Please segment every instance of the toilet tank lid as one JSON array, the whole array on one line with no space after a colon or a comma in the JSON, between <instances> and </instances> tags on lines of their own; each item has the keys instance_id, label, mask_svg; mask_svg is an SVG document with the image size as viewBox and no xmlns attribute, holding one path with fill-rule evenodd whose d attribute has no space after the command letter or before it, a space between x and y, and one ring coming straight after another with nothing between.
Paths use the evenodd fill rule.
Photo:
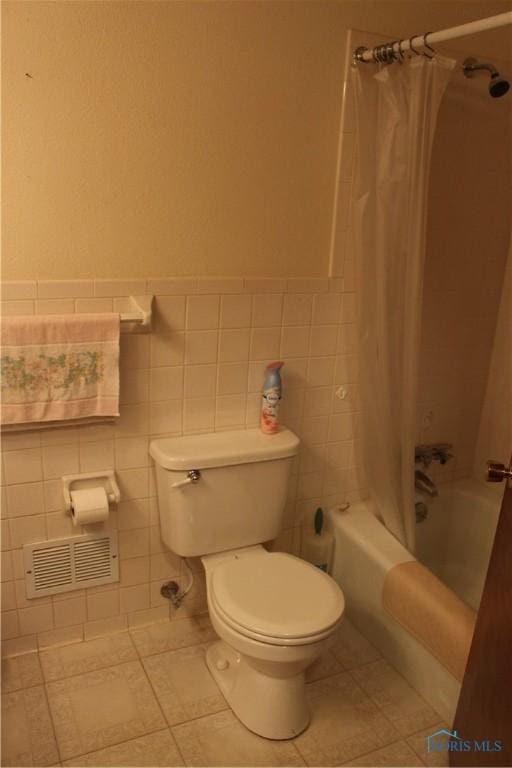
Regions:
<instances>
[{"instance_id":1,"label":"toilet tank lid","mask_svg":"<svg viewBox=\"0 0 512 768\"><path fill-rule=\"evenodd\" d=\"M150 454L158 465L169 470L183 470L212 468L279 459L296 456L300 439L291 431L284 427L272 435L264 434L257 428L169 438L153 440L150 444Z\"/></svg>"}]
</instances>

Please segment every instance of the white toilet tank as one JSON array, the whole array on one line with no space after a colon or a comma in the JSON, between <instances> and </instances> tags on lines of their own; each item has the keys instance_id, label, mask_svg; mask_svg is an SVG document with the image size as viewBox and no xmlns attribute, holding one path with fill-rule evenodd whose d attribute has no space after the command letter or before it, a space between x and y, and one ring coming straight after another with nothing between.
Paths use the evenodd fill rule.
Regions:
<instances>
[{"instance_id":1,"label":"white toilet tank","mask_svg":"<svg viewBox=\"0 0 512 768\"><path fill-rule=\"evenodd\" d=\"M287 428L282 428L274 435L263 434L258 428L153 440L150 444L150 453L156 464L158 498L162 540L172 551L181 556L198 556L257 544L275 538L281 530L288 483L293 458L298 452L299 438ZM200 476L196 482L184 482L191 470L199 470Z\"/></svg>"}]
</instances>

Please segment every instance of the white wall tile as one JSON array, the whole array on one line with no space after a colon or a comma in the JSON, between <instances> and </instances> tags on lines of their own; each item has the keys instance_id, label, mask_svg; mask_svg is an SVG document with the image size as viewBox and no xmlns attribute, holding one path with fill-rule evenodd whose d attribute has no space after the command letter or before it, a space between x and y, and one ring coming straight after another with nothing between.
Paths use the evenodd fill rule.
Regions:
<instances>
[{"instance_id":1,"label":"white wall tile","mask_svg":"<svg viewBox=\"0 0 512 768\"><path fill-rule=\"evenodd\" d=\"M97 620L98 621L89 621L84 626L84 639L87 640L97 637L105 636L126 630L128 626L127 618L124 614L110 618Z\"/></svg>"},{"instance_id":2,"label":"white wall tile","mask_svg":"<svg viewBox=\"0 0 512 768\"><path fill-rule=\"evenodd\" d=\"M286 280L277 278L244 278L244 291L251 294L270 293L284 293L286 290Z\"/></svg>"},{"instance_id":3,"label":"white wall tile","mask_svg":"<svg viewBox=\"0 0 512 768\"><path fill-rule=\"evenodd\" d=\"M194 399L184 399L183 422L183 427L185 432L204 431L212 431L215 424L215 398L194 398Z\"/></svg>"},{"instance_id":4,"label":"white wall tile","mask_svg":"<svg viewBox=\"0 0 512 768\"><path fill-rule=\"evenodd\" d=\"M46 631L47 632L38 633L37 638L38 648L41 649L57 646L67 645L79 642L84 639L83 624L73 626Z\"/></svg>"},{"instance_id":5,"label":"white wall tile","mask_svg":"<svg viewBox=\"0 0 512 768\"><path fill-rule=\"evenodd\" d=\"M77 529L74 527L72 518L67 512L61 511L52 512L46 513L46 520L47 536L49 540L51 539L69 536L76 535ZM62 485L61 487L61 497L62 495Z\"/></svg>"},{"instance_id":6,"label":"white wall tile","mask_svg":"<svg viewBox=\"0 0 512 768\"><path fill-rule=\"evenodd\" d=\"M121 369L120 384L120 390L119 401L121 405L141 403L147 401L149 396L149 370L144 368L132 369Z\"/></svg>"},{"instance_id":7,"label":"white wall tile","mask_svg":"<svg viewBox=\"0 0 512 768\"><path fill-rule=\"evenodd\" d=\"M149 278L147 281L147 290L148 294L159 295L186 295L195 293L197 288L197 278L186 278Z\"/></svg>"},{"instance_id":8,"label":"white wall tile","mask_svg":"<svg viewBox=\"0 0 512 768\"><path fill-rule=\"evenodd\" d=\"M147 434L149 425L149 412L148 403L144 403L120 405L120 416L114 430L115 437L120 438Z\"/></svg>"},{"instance_id":9,"label":"white wall tile","mask_svg":"<svg viewBox=\"0 0 512 768\"><path fill-rule=\"evenodd\" d=\"M198 295L196 296L189 296L187 300L186 317L186 326L187 330L207 330L219 328L219 317L220 297L217 295Z\"/></svg>"},{"instance_id":10,"label":"white wall tile","mask_svg":"<svg viewBox=\"0 0 512 768\"><path fill-rule=\"evenodd\" d=\"M215 428L244 426L245 420L246 394L234 394L222 396L216 398Z\"/></svg>"},{"instance_id":11,"label":"white wall tile","mask_svg":"<svg viewBox=\"0 0 512 768\"><path fill-rule=\"evenodd\" d=\"M180 365L183 363L185 346L185 336L184 332L175 332L169 333L151 334L150 345L150 363L152 367Z\"/></svg>"},{"instance_id":12,"label":"white wall tile","mask_svg":"<svg viewBox=\"0 0 512 768\"><path fill-rule=\"evenodd\" d=\"M150 372L150 399L154 401L181 398L183 395L183 385L184 371L183 366L171 366L152 369Z\"/></svg>"},{"instance_id":13,"label":"white wall tile","mask_svg":"<svg viewBox=\"0 0 512 768\"><path fill-rule=\"evenodd\" d=\"M25 635L47 631L54 628L53 609L51 604L46 604L18 610L19 619L20 633Z\"/></svg>"},{"instance_id":14,"label":"white wall tile","mask_svg":"<svg viewBox=\"0 0 512 768\"><path fill-rule=\"evenodd\" d=\"M253 305L252 324L253 328L264 327L280 326L282 322L283 295L279 294L269 294L256 294L253 298Z\"/></svg>"},{"instance_id":15,"label":"white wall tile","mask_svg":"<svg viewBox=\"0 0 512 768\"><path fill-rule=\"evenodd\" d=\"M116 474L121 493L121 499L124 500L135 498L144 498L148 497L149 489L149 472L148 468L139 468L135 469L117 470Z\"/></svg>"},{"instance_id":16,"label":"white wall tile","mask_svg":"<svg viewBox=\"0 0 512 768\"><path fill-rule=\"evenodd\" d=\"M217 359L218 331L190 331L186 333L185 346L185 360L186 364L200 364L215 363Z\"/></svg>"},{"instance_id":17,"label":"white wall tile","mask_svg":"<svg viewBox=\"0 0 512 768\"><path fill-rule=\"evenodd\" d=\"M150 403L150 415L149 430L152 435L181 432L182 426L182 400L168 400Z\"/></svg>"},{"instance_id":18,"label":"white wall tile","mask_svg":"<svg viewBox=\"0 0 512 768\"><path fill-rule=\"evenodd\" d=\"M39 299L46 299L69 298L69 299L94 296L94 280L39 280L37 284L37 295Z\"/></svg>"},{"instance_id":19,"label":"white wall tile","mask_svg":"<svg viewBox=\"0 0 512 768\"><path fill-rule=\"evenodd\" d=\"M281 337L281 357L307 357L309 352L310 326L303 326L301 327L283 327Z\"/></svg>"},{"instance_id":20,"label":"white wall tile","mask_svg":"<svg viewBox=\"0 0 512 768\"><path fill-rule=\"evenodd\" d=\"M115 616L119 614L120 600L120 591L118 588L110 590L95 594L88 594L86 598L87 616L87 621L94 621L99 619L103 619Z\"/></svg>"},{"instance_id":21,"label":"white wall tile","mask_svg":"<svg viewBox=\"0 0 512 768\"><path fill-rule=\"evenodd\" d=\"M134 467L143 467L149 465L150 458L148 453L149 449L148 439L145 437L138 438L138 437L133 438L116 439L114 444L115 456L115 465L117 469L126 469Z\"/></svg>"},{"instance_id":22,"label":"white wall tile","mask_svg":"<svg viewBox=\"0 0 512 768\"><path fill-rule=\"evenodd\" d=\"M41 451L37 448L24 450L4 452L3 456L5 475L5 481L7 485L21 483L38 481L43 479L41 456Z\"/></svg>"},{"instance_id":23,"label":"white wall tile","mask_svg":"<svg viewBox=\"0 0 512 768\"><path fill-rule=\"evenodd\" d=\"M44 510L43 485L40 482L17 485L7 486L6 490L7 504L7 510L10 517L17 517L42 514Z\"/></svg>"},{"instance_id":24,"label":"white wall tile","mask_svg":"<svg viewBox=\"0 0 512 768\"><path fill-rule=\"evenodd\" d=\"M15 638L19 635L20 631L17 611L6 611L2 612L1 621L1 634L2 642L14 638Z\"/></svg>"},{"instance_id":25,"label":"white wall tile","mask_svg":"<svg viewBox=\"0 0 512 768\"><path fill-rule=\"evenodd\" d=\"M300 326L309 325L311 321L312 303L312 298L311 294L297 294L293 293L284 295L283 318L283 325L288 326Z\"/></svg>"},{"instance_id":26,"label":"white wall tile","mask_svg":"<svg viewBox=\"0 0 512 768\"><path fill-rule=\"evenodd\" d=\"M328 293L314 295L312 319L313 325L322 325L337 324L340 318L341 304L341 295L337 293Z\"/></svg>"},{"instance_id":27,"label":"white wall tile","mask_svg":"<svg viewBox=\"0 0 512 768\"><path fill-rule=\"evenodd\" d=\"M288 292L307 293L313 293L328 292L329 282L327 278L315 278L307 277L305 278L292 278L287 280L287 285L286 289Z\"/></svg>"},{"instance_id":28,"label":"white wall tile","mask_svg":"<svg viewBox=\"0 0 512 768\"><path fill-rule=\"evenodd\" d=\"M217 395L225 395L243 393L247 391L248 363L221 363L218 367L218 372Z\"/></svg>"},{"instance_id":29,"label":"white wall tile","mask_svg":"<svg viewBox=\"0 0 512 768\"><path fill-rule=\"evenodd\" d=\"M346 293L342 295L341 303L341 307L340 318L341 323L355 323L356 319L356 301L354 293Z\"/></svg>"},{"instance_id":30,"label":"white wall tile","mask_svg":"<svg viewBox=\"0 0 512 768\"><path fill-rule=\"evenodd\" d=\"M168 550L164 551L150 556L150 580L153 581L159 580L166 581L179 576L180 572L180 561L178 556Z\"/></svg>"},{"instance_id":31,"label":"white wall tile","mask_svg":"<svg viewBox=\"0 0 512 768\"><path fill-rule=\"evenodd\" d=\"M324 325L322 326L315 326L311 328L310 345L310 355L314 357L336 355L338 336L338 325Z\"/></svg>"},{"instance_id":32,"label":"white wall tile","mask_svg":"<svg viewBox=\"0 0 512 768\"><path fill-rule=\"evenodd\" d=\"M79 451L77 443L66 445L46 446L42 448L42 452L43 472L45 480L60 477L66 474L74 474L79 472Z\"/></svg>"},{"instance_id":33,"label":"white wall tile","mask_svg":"<svg viewBox=\"0 0 512 768\"><path fill-rule=\"evenodd\" d=\"M120 589L120 613L126 613L142 610L150 608L149 588L149 584L141 584Z\"/></svg>"},{"instance_id":34,"label":"white wall tile","mask_svg":"<svg viewBox=\"0 0 512 768\"><path fill-rule=\"evenodd\" d=\"M186 398L192 398L214 396L216 391L217 365L189 365L185 367L184 378L184 394Z\"/></svg>"},{"instance_id":35,"label":"white wall tile","mask_svg":"<svg viewBox=\"0 0 512 768\"><path fill-rule=\"evenodd\" d=\"M9 523L12 547L16 549L28 543L46 540L46 532L45 517L42 515L29 516L10 519Z\"/></svg>"},{"instance_id":36,"label":"white wall tile","mask_svg":"<svg viewBox=\"0 0 512 768\"><path fill-rule=\"evenodd\" d=\"M140 529L149 526L150 520L149 499L131 499L133 500L121 501L117 506L118 513L117 517L118 521L118 530Z\"/></svg>"},{"instance_id":37,"label":"white wall tile","mask_svg":"<svg viewBox=\"0 0 512 768\"><path fill-rule=\"evenodd\" d=\"M79 447L79 454L80 472L85 473L114 468L114 444L113 440L81 443Z\"/></svg>"},{"instance_id":38,"label":"white wall tile","mask_svg":"<svg viewBox=\"0 0 512 768\"><path fill-rule=\"evenodd\" d=\"M145 556L149 554L149 532L147 528L122 531L119 532L119 550L121 559Z\"/></svg>"},{"instance_id":39,"label":"white wall tile","mask_svg":"<svg viewBox=\"0 0 512 768\"><path fill-rule=\"evenodd\" d=\"M125 558L120 563L120 586L130 586L142 583L148 583L150 579L150 564L149 557L137 557L133 558ZM116 610L113 615L118 612Z\"/></svg>"},{"instance_id":40,"label":"white wall tile","mask_svg":"<svg viewBox=\"0 0 512 768\"><path fill-rule=\"evenodd\" d=\"M212 278L200 277L197 281L197 293L204 294L228 294L232 293L235 294L240 293L243 289L243 278Z\"/></svg>"},{"instance_id":41,"label":"white wall tile","mask_svg":"<svg viewBox=\"0 0 512 768\"><path fill-rule=\"evenodd\" d=\"M95 279L95 296L100 297L108 297L138 295L142 295L146 293L146 280L137 280L125 279L121 280L99 279Z\"/></svg>"},{"instance_id":42,"label":"white wall tile","mask_svg":"<svg viewBox=\"0 0 512 768\"><path fill-rule=\"evenodd\" d=\"M10 581L14 579L12 560L12 553L9 551L7 551L2 555L0 564L1 574L1 581Z\"/></svg>"},{"instance_id":43,"label":"white wall tile","mask_svg":"<svg viewBox=\"0 0 512 768\"><path fill-rule=\"evenodd\" d=\"M71 314L75 312L75 303L73 299L41 299L36 301L35 306L35 312L39 315L50 315Z\"/></svg>"},{"instance_id":44,"label":"white wall tile","mask_svg":"<svg viewBox=\"0 0 512 768\"><path fill-rule=\"evenodd\" d=\"M301 435L301 459L294 462L286 509L287 528L277 545L297 549L300 510L338 495L361 493L353 470L355 425L352 413L358 406L354 293L343 293L344 280L259 278L235 279L157 278L147 281L147 291L156 294L154 327L151 334L123 334L120 340L121 416L116 425L99 425L8 435L3 445L8 519L2 521L2 548L8 552L3 572L5 605L12 606L12 588L16 595L16 610L8 611L8 647L33 647L37 637L41 643L73 642L170 617L169 604L160 596L159 585L170 578L182 579L179 561L161 542L154 470L148 451L150 437L258 426L265 363L284 357L281 421ZM22 544L77 533L63 510L61 474L107 468L115 466L122 498L110 521L119 531L120 583L28 602L25 597ZM110 311L139 281L96 281L96 295L91 296L92 281L41 281L38 302L74 301L76 311L95 312ZM186 608L192 613L205 609L202 589ZM29 286L13 292L19 302L35 302ZM348 393L344 401L334 397L334 381L342 383ZM324 482L325 467L332 467L331 479ZM18 610L24 612L22 627L18 622Z\"/></svg>"},{"instance_id":45,"label":"white wall tile","mask_svg":"<svg viewBox=\"0 0 512 768\"><path fill-rule=\"evenodd\" d=\"M250 329L222 329L219 335L219 362L232 362L245 360L249 360L249 349Z\"/></svg>"},{"instance_id":46,"label":"white wall tile","mask_svg":"<svg viewBox=\"0 0 512 768\"><path fill-rule=\"evenodd\" d=\"M14 581L2 581L1 586L1 601L2 611L16 610L17 607Z\"/></svg>"},{"instance_id":47,"label":"white wall tile","mask_svg":"<svg viewBox=\"0 0 512 768\"><path fill-rule=\"evenodd\" d=\"M34 314L35 306L35 302L31 300L8 301L4 300L1 304L1 313L3 317L17 316L30 315Z\"/></svg>"},{"instance_id":48,"label":"white wall tile","mask_svg":"<svg viewBox=\"0 0 512 768\"><path fill-rule=\"evenodd\" d=\"M185 296L156 296L154 302L153 308L154 328L157 332L168 332L184 330L185 326L185 318L186 300Z\"/></svg>"},{"instance_id":49,"label":"white wall tile","mask_svg":"<svg viewBox=\"0 0 512 768\"><path fill-rule=\"evenodd\" d=\"M242 328L249 327L251 323L251 303L247 296L243 294L239 295L236 294L232 295L225 295L221 297L220 328Z\"/></svg>"},{"instance_id":50,"label":"white wall tile","mask_svg":"<svg viewBox=\"0 0 512 768\"><path fill-rule=\"evenodd\" d=\"M37 295L37 282L33 280L31 281L3 281L1 287L1 295L2 301L10 301L36 299Z\"/></svg>"},{"instance_id":51,"label":"white wall tile","mask_svg":"<svg viewBox=\"0 0 512 768\"><path fill-rule=\"evenodd\" d=\"M280 349L280 329L276 327L261 327L252 329L251 334L250 349L249 356L251 360L265 360L269 362L276 359L279 355Z\"/></svg>"},{"instance_id":52,"label":"white wall tile","mask_svg":"<svg viewBox=\"0 0 512 768\"><path fill-rule=\"evenodd\" d=\"M113 312L113 302L111 298L82 298L80 299L76 299L75 304L75 312L80 314L81 313L87 314L92 313L96 313Z\"/></svg>"},{"instance_id":53,"label":"white wall tile","mask_svg":"<svg viewBox=\"0 0 512 768\"><path fill-rule=\"evenodd\" d=\"M56 628L65 627L84 623L87 618L85 597L66 599L54 603L53 607L54 615L54 623Z\"/></svg>"}]
</instances>

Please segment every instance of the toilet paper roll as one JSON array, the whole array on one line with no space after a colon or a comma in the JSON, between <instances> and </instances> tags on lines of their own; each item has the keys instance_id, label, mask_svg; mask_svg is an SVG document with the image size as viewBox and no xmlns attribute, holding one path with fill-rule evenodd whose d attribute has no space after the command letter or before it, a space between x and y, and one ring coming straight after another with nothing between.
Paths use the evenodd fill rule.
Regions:
<instances>
[{"instance_id":1,"label":"toilet paper roll","mask_svg":"<svg viewBox=\"0 0 512 768\"><path fill-rule=\"evenodd\" d=\"M102 522L108 518L109 512L109 504L107 494L103 487L94 487L92 488L70 491L72 506L72 518L75 526L84 525Z\"/></svg>"}]
</instances>

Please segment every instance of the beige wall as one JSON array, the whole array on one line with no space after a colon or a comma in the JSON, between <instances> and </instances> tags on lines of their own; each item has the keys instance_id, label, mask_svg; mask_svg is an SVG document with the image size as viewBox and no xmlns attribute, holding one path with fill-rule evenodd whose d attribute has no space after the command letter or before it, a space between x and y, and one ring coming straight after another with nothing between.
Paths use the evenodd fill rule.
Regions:
<instances>
[{"instance_id":1,"label":"beige wall","mask_svg":"<svg viewBox=\"0 0 512 768\"><path fill-rule=\"evenodd\" d=\"M352 26L397 35L442 27L507 10L511 2L392 1L318 2L3 2L4 190L3 235L3 275L7 279L106 277L161 275L327 275L346 28ZM479 36L479 51L490 45L488 34ZM506 37L491 38L505 51Z\"/></svg>"},{"instance_id":2,"label":"beige wall","mask_svg":"<svg viewBox=\"0 0 512 768\"><path fill-rule=\"evenodd\" d=\"M504 280L489 373L479 426L478 440L476 445L474 471L475 475L482 476L488 459L507 463L512 449L512 353L510 345L510 330L512 326L512 242L511 240Z\"/></svg>"},{"instance_id":3,"label":"beige wall","mask_svg":"<svg viewBox=\"0 0 512 768\"><path fill-rule=\"evenodd\" d=\"M433 468L439 479L472 474L480 420L489 419L489 405L482 411L496 327L510 238L510 211L512 207L512 159L508 150L512 140L512 102L507 99L490 99L485 84L466 79L457 71L453 74L439 112L431 165L426 259L425 263L417 434L418 441L429 443L443 441L453 443L455 458L442 468ZM510 401L503 400L499 415L510 420L512 412L506 413ZM510 350L503 348L503 374L511 359ZM494 58L499 69L505 70L506 64ZM499 364L495 361L493 374L497 374Z\"/></svg>"}]
</instances>

